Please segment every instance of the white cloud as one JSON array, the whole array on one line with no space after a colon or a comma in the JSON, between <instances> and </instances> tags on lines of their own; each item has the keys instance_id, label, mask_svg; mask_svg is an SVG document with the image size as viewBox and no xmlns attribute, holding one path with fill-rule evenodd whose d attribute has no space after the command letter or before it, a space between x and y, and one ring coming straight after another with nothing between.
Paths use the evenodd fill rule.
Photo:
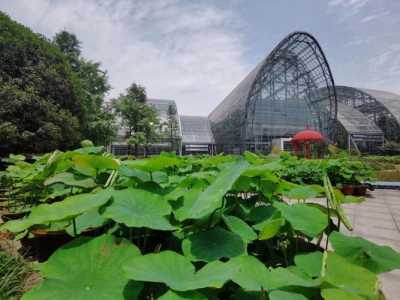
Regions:
<instances>
[{"instance_id":1,"label":"white cloud","mask_svg":"<svg viewBox=\"0 0 400 300\"><path fill-rule=\"evenodd\" d=\"M328 2L328 6L332 8L339 7L345 9L345 15L349 17L349 16L353 16L357 14L368 4L370 0L331 0Z\"/></svg>"},{"instance_id":2,"label":"white cloud","mask_svg":"<svg viewBox=\"0 0 400 300\"><path fill-rule=\"evenodd\" d=\"M376 20L378 20L386 16L390 15L390 12L388 11L384 11L382 12L366 16L363 18L362 18L360 22L363 23L367 23Z\"/></svg>"},{"instance_id":3,"label":"white cloud","mask_svg":"<svg viewBox=\"0 0 400 300\"><path fill-rule=\"evenodd\" d=\"M109 0L105 1L87 0L65 0L61 1L43 0L1 0L0 8L16 20L49 37L63 28L74 32L83 43L83 56L101 62L103 67L108 71L113 90L110 96L116 96L133 82L143 84L147 89L149 97L168 98L177 100L180 113L206 115L235 87L249 69L244 60L244 49L240 32L240 20L234 13L200 2L193 2L177 0L155 0L151 1L141 0Z\"/></svg>"}]
</instances>

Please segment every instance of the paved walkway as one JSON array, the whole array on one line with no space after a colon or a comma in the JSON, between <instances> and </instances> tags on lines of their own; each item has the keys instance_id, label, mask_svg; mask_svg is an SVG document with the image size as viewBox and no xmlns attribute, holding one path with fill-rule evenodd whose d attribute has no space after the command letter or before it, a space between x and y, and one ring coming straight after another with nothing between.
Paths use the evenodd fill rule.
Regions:
<instances>
[{"instance_id":1,"label":"paved walkway","mask_svg":"<svg viewBox=\"0 0 400 300\"><path fill-rule=\"evenodd\" d=\"M400 253L400 191L390 190L376 190L373 192L369 192L366 198L366 201L360 204L349 204L344 207L353 225L354 229L351 233L343 228L343 232L351 235L359 236L381 245L386 245L391 247ZM396 270L389 273L384 274L380 276L383 290L387 300L400 300L400 270Z\"/></svg>"}]
</instances>

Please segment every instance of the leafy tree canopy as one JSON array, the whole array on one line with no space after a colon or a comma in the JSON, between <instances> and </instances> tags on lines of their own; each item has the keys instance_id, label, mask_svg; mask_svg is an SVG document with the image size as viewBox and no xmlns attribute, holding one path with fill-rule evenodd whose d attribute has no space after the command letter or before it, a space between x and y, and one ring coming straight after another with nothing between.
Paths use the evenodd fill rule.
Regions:
<instances>
[{"instance_id":1,"label":"leafy tree canopy","mask_svg":"<svg viewBox=\"0 0 400 300\"><path fill-rule=\"evenodd\" d=\"M76 145L81 138L80 124L85 120L85 111L82 99L82 90L78 80L72 71L67 59L59 49L53 45L44 37L34 33L29 29L13 21L5 14L0 12L0 80L0 138L1 152L40 152L58 148L64 149Z\"/></svg>"}]
</instances>

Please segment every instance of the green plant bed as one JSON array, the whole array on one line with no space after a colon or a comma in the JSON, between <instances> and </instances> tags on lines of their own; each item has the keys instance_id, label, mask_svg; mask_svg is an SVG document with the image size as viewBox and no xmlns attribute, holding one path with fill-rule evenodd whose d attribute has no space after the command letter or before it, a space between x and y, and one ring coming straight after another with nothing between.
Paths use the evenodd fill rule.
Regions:
<instances>
[{"instance_id":1,"label":"green plant bed","mask_svg":"<svg viewBox=\"0 0 400 300\"><path fill-rule=\"evenodd\" d=\"M351 172L339 173L345 162L329 159L316 162L313 168L320 171L318 177L299 177L299 182L289 182L286 170L300 161L291 157L270 158L247 153L242 156L180 157L166 153L146 159L121 161L105 153L85 153L84 148L68 152L58 152L39 159L34 168L41 166L32 180L23 179L23 186L33 186L39 194L27 217L9 221L0 226L0 232L13 232L15 239L31 238L36 228L46 231L67 233L72 241L61 246L44 262L37 264L43 281L24 295L21 300L55 299L59 300L124 299L286 299L379 299L378 275L400 267L400 255L391 248L379 246L357 237L346 237L338 232L340 226L352 227L341 206L344 202L359 202L358 198L345 196L331 184L329 169L339 165L336 178L354 178L361 175L349 167ZM103 229L98 237L86 236L87 230ZM326 198L325 206L310 202L316 197ZM4 174L7 178L14 175L17 168L10 168ZM332 250L327 250L326 238L331 242ZM26 165L16 162L19 169ZM305 184L316 179L316 184ZM32 165L25 167L32 171Z\"/></svg>"}]
</instances>

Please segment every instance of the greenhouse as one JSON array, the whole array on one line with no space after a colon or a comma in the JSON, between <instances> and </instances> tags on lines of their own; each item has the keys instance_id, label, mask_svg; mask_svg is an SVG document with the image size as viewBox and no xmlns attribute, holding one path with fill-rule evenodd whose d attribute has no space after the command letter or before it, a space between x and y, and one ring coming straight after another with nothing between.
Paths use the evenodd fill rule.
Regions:
<instances>
[{"instance_id":1,"label":"greenhouse","mask_svg":"<svg viewBox=\"0 0 400 300\"><path fill-rule=\"evenodd\" d=\"M374 152L387 141L399 141L400 125L400 96L386 92L340 86L335 86L334 79L327 60L317 40L306 32L294 32L288 36L275 47L273 51L252 70L211 113L209 117L218 152L231 153L240 153L245 150L268 153L276 139L290 139L297 132L304 129L315 129L322 133L326 140L343 148L360 152Z\"/></svg>"},{"instance_id":2,"label":"greenhouse","mask_svg":"<svg viewBox=\"0 0 400 300\"><path fill-rule=\"evenodd\" d=\"M334 81L329 65L320 46L314 37L307 33L301 32L296 32L289 35L275 47L273 51L252 70L242 82L213 110L209 116L218 151L229 153L237 153L245 150L267 152L270 148L273 138L290 137L299 130L307 128L315 129L321 132L331 141L335 138L335 125L337 117L337 104Z\"/></svg>"},{"instance_id":3,"label":"greenhouse","mask_svg":"<svg viewBox=\"0 0 400 300\"><path fill-rule=\"evenodd\" d=\"M400 140L400 95L383 91L367 89L358 89L353 87L341 86L336 86L337 98L338 102L345 104L346 106L350 106L356 109L363 114L377 126L383 132L385 140L399 142Z\"/></svg>"}]
</instances>

